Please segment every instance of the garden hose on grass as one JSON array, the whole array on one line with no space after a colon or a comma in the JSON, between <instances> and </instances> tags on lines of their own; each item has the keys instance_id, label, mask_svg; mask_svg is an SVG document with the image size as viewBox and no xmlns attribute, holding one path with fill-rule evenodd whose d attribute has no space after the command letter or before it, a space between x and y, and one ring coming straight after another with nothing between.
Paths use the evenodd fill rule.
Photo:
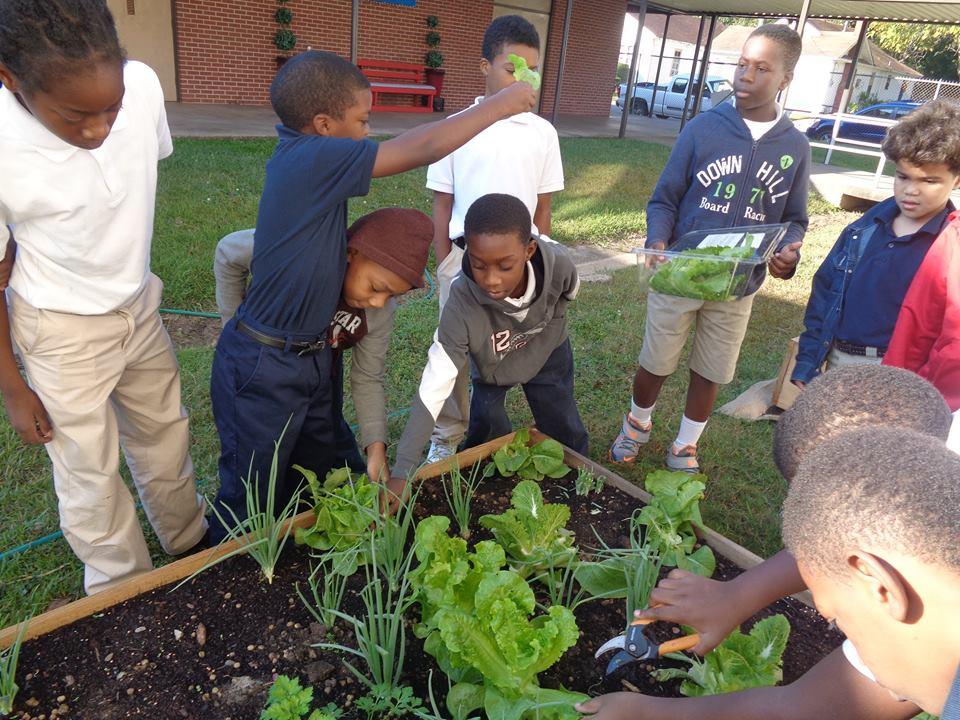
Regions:
<instances>
[{"instance_id":1,"label":"garden hose on grass","mask_svg":"<svg viewBox=\"0 0 960 720\"><path fill-rule=\"evenodd\" d=\"M20 554L58 539L62 537L62 531L59 530L44 536L5 551L0 552L0 562ZM166 308L160 308L158 312L166 314L214 319L219 319L221 315L214 313ZM413 299L413 301L426 300L431 300L436 293L436 283L429 271L424 271L428 288L427 294L422 297ZM387 413L388 420L405 415L410 412L410 406ZM350 425L351 430L356 431L359 427L355 423ZM135 506L139 509L140 503Z\"/></svg>"}]
</instances>

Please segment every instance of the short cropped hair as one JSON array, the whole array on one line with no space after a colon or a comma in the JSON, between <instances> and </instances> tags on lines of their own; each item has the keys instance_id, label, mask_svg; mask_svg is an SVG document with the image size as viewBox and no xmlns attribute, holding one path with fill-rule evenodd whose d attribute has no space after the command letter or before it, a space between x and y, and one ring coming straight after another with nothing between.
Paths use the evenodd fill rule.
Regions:
<instances>
[{"instance_id":1,"label":"short cropped hair","mask_svg":"<svg viewBox=\"0 0 960 720\"><path fill-rule=\"evenodd\" d=\"M469 208L464 220L464 237L467 245L473 235L491 233L504 234L515 233L525 245L531 241L532 222L530 214L525 204L514 195L491 193L478 198Z\"/></svg>"},{"instance_id":2,"label":"short cropped hair","mask_svg":"<svg viewBox=\"0 0 960 720\"><path fill-rule=\"evenodd\" d=\"M369 81L355 65L333 53L324 51L310 50L290 58L277 73L270 86L270 99L273 108L283 124L292 129L300 130L310 124L316 115L325 114L336 119L342 119L346 111L354 102L354 93L371 87Z\"/></svg>"},{"instance_id":3,"label":"short cropped hair","mask_svg":"<svg viewBox=\"0 0 960 720\"><path fill-rule=\"evenodd\" d=\"M508 44L515 44L540 49L540 37L535 27L526 19L518 15L504 15L494 19L485 31L482 46L482 57L491 62L503 51L504 46Z\"/></svg>"},{"instance_id":4,"label":"short cropped hair","mask_svg":"<svg viewBox=\"0 0 960 720\"><path fill-rule=\"evenodd\" d=\"M908 429L928 435L943 441L949 434L952 416L946 401L933 385L916 374L900 368L878 365L864 365L831 369L814 379L777 423L773 445L774 461L784 478L791 481L803 459L812 449L831 437L846 431L871 426L880 426Z\"/></svg>"},{"instance_id":5,"label":"short cropped hair","mask_svg":"<svg viewBox=\"0 0 960 720\"><path fill-rule=\"evenodd\" d=\"M787 25L779 23L768 23L759 26L748 35L748 40L754 37L764 37L776 43L781 49L785 70L789 72L794 70L802 52L802 41L799 34L793 29Z\"/></svg>"},{"instance_id":6,"label":"short cropped hair","mask_svg":"<svg viewBox=\"0 0 960 720\"><path fill-rule=\"evenodd\" d=\"M889 130L883 143L882 148L887 157L895 163L903 160L915 165L946 164L953 174L960 174L960 108L948 101L936 100L922 106L905 117Z\"/></svg>"},{"instance_id":7,"label":"short cropped hair","mask_svg":"<svg viewBox=\"0 0 960 720\"><path fill-rule=\"evenodd\" d=\"M842 577L847 569L846 560L857 548L896 551L924 562L960 571L960 467L960 455L949 450L940 440L906 429L867 428L833 437L807 454L791 487L783 507L783 537L786 546L801 565L820 575Z\"/></svg>"}]
</instances>

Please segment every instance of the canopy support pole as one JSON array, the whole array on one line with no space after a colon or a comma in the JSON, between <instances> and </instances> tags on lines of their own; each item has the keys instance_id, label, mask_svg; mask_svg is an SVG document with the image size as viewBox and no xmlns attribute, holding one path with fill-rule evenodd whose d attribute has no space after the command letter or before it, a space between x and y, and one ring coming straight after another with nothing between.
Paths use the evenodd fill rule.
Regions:
<instances>
[{"instance_id":1,"label":"canopy support pole","mask_svg":"<svg viewBox=\"0 0 960 720\"><path fill-rule=\"evenodd\" d=\"M637 32L633 49L629 74L627 81L626 94L623 105L618 136L621 139L625 137L627 122L633 102L633 92L638 64L640 43L645 22L645 18L647 10L647 0L641 0L639 7Z\"/></svg>"}]
</instances>

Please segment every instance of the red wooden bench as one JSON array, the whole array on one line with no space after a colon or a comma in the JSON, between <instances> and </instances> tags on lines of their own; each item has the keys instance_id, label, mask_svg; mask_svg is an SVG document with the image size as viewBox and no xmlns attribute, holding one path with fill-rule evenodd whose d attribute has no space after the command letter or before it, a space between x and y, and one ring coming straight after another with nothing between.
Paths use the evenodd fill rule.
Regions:
<instances>
[{"instance_id":1,"label":"red wooden bench","mask_svg":"<svg viewBox=\"0 0 960 720\"><path fill-rule=\"evenodd\" d=\"M421 112L433 112L433 99L438 92L434 86L425 83L425 69L420 65L387 61L363 59L358 62L358 67L370 81L373 98L372 111ZM414 97L413 105L391 105L381 104L381 95L405 95ZM423 105L417 102L418 97L424 99Z\"/></svg>"}]
</instances>

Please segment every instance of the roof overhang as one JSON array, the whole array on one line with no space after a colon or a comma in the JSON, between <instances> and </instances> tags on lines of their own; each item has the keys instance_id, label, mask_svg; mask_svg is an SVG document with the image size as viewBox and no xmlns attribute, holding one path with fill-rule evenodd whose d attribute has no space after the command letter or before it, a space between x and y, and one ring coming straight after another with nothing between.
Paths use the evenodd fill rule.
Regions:
<instances>
[{"instance_id":1,"label":"roof overhang","mask_svg":"<svg viewBox=\"0 0 960 720\"><path fill-rule=\"evenodd\" d=\"M960 0L942 0L938 2L927 0L811 0L808 17L813 18L955 24L960 24ZM803 0L649 0L648 12L668 12L672 13L767 17L798 17L801 11ZM636 11L639 3L629 0L628 10Z\"/></svg>"}]
</instances>

